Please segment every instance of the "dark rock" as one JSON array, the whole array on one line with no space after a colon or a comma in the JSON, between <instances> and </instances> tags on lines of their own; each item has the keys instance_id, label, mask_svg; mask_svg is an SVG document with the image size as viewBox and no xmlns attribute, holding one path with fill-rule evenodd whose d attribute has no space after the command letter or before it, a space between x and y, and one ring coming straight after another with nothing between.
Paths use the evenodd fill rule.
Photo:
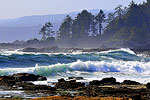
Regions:
<instances>
[{"instance_id":1,"label":"dark rock","mask_svg":"<svg viewBox=\"0 0 150 100\"><path fill-rule=\"evenodd\" d=\"M89 85L107 85L120 84L119 82L116 82L116 79L112 77L110 78L103 78L100 82L99 80L95 80L90 82Z\"/></svg>"},{"instance_id":2,"label":"dark rock","mask_svg":"<svg viewBox=\"0 0 150 100\"><path fill-rule=\"evenodd\" d=\"M116 79L112 77L110 78L104 78L101 80L102 84L116 84Z\"/></svg>"},{"instance_id":3,"label":"dark rock","mask_svg":"<svg viewBox=\"0 0 150 100\"><path fill-rule=\"evenodd\" d=\"M51 90L55 91L57 89L55 88L50 86L42 85L34 85L33 83L29 82L16 82L16 84L11 88L13 89L17 90L15 89L24 90Z\"/></svg>"},{"instance_id":4,"label":"dark rock","mask_svg":"<svg viewBox=\"0 0 150 100\"><path fill-rule=\"evenodd\" d=\"M101 85L102 84L101 81L97 80L92 80L94 81L89 82L89 85Z\"/></svg>"},{"instance_id":5,"label":"dark rock","mask_svg":"<svg viewBox=\"0 0 150 100\"><path fill-rule=\"evenodd\" d=\"M140 83L135 81L128 80L124 80L122 84L131 85L140 85Z\"/></svg>"},{"instance_id":6,"label":"dark rock","mask_svg":"<svg viewBox=\"0 0 150 100\"><path fill-rule=\"evenodd\" d=\"M76 89L80 87L85 87L85 83L77 82L75 80L67 81L63 80L65 79L62 79L58 80L58 84L57 82L55 86L57 89L66 89L64 90L71 89Z\"/></svg>"},{"instance_id":7,"label":"dark rock","mask_svg":"<svg viewBox=\"0 0 150 100\"><path fill-rule=\"evenodd\" d=\"M20 81L42 81L47 80L47 78L39 75L37 75L26 73L17 73L19 74L15 74L11 76L15 78L15 80Z\"/></svg>"},{"instance_id":8,"label":"dark rock","mask_svg":"<svg viewBox=\"0 0 150 100\"><path fill-rule=\"evenodd\" d=\"M46 81L48 79L46 77L40 76L39 76L37 80L38 81Z\"/></svg>"},{"instance_id":9,"label":"dark rock","mask_svg":"<svg viewBox=\"0 0 150 100\"><path fill-rule=\"evenodd\" d=\"M47 80L47 78L39 75L30 74L26 73L17 73L19 74L15 74L8 76L0 76L0 84L7 84L11 85L12 83L12 85L16 83L16 82L29 81L42 81Z\"/></svg>"},{"instance_id":10,"label":"dark rock","mask_svg":"<svg viewBox=\"0 0 150 100\"><path fill-rule=\"evenodd\" d=\"M94 97L98 96L101 92L101 88L100 88L97 86L88 86L84 91L87 96Z\"/></svg>"},{"instance_id":11,"label":"dark rock","mask_svg":"<svg viewBox=\"0 0 150 100\"><path fill-rule=\"evenodd\" d=\"M57 82L62 82L66 81L62 78L57 80L59 81Z\"/></svg>"},{"instance_id":12,"label":"dark rock","mask_svg":"<svg viewBox=\"0 0 150 100\"><path fill-rule=\"evenodd\" d=\"M22 88L23 86L23 90L47 90L56 91L56 88L50 86L42 85L23 85Z\"/></svg>"},{"instance_id":13,"label":"dark rock","mask_svg":"<svg viewBox=\"0 0 150 100\"><path fill-rule=\"evenodd\" d=\"M77 77L71 76L73 77L68 77L69 80L83 80L85 78L81 77Z\"/></svg>"},{"instance_id":14,"label":"dark rock","mask_svg":"<svg viewBox=\"0 0 150 100\"><path fill-rule=\"evenodd\" d=\"M127 97L132 99L133 100L150 100L149 94L150 96L150 91L149 91L146 89L138 88L140 89L133 89L130 87L131 88L125 87L120 87L116 86L115 88L111 87L107 86L109 87L105 87L101 86L103 87L97 86L87 86L85 90L84 88L84 95L92 97L98 97L96 96L105 97Z\"/></svg>"},{"instance_id":15,"label":"dark rock","mask_svg":"<svg viewBox=\"0 0 150 100\"><path fill-rule=\"evenodd\" d=\"M150 88L150 83L147 83L146 86L149 90Z\"/></svg>"},{"instance_id":16,"label":"dark rock","mask_svg":"<svg viewBox=\"0 0 150 100\"><path fill-rule=\"evenodd\" d=\"M31 90L33 89L37 89L39 88L32 83L28 81L41 81L46 80L46 77L44 77L37 75L25 73L19 73L17 74L16 74L8 76L0 76L0 87L3 88L4 86L4 89L25 89L25 90L30 88ZM41 87L40 89L42 89ZM44 87L43 88L44 90Z\"/></svg>"},{"instance_id":17,"label":"dark rock","mask_svg":"<svg viewBox=\"0 0 150 100\"><path fill-rule=\"evenodd\" d=\"M76 82L76 80L70 80L70 82Z\"/></svg>"},{"instance_id":18,"label":"dark rock","mask_svg":"<svg viewBox=\"0 0 150 100\"><path fill-rule=\"evenodd\" d=\"M14 77L8 76L0 76L0 85L6 85L9 86L7 85L11 86L14 85L16 81Z\"/></svg>"}]
</instances>

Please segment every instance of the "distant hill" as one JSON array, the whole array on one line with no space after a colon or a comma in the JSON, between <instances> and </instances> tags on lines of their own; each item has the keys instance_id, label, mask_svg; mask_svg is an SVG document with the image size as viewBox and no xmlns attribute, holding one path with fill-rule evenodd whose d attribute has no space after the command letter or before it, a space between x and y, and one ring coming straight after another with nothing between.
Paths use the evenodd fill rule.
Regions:
<instances>
[{"instance_id":1,"label":"distant hill","mask_svg":"<svg viewBox=\"0 0 150 100\"><path fill-rule=\"evenodd\" d=\"M11 19L0 20L0 42L10 42L14 41L18 39L19 40L27 40L33 38L40 38L40 35L39 37L38 33L40 29L43 25L46 22L51 21L52 24L53 22L54 29L55 31L58 30L59 27L62 21L66 15L69 15L74 18L80 11L76 11L78 12L74 12L63 14L46 15L36 16L37 15L33 16L27 16L19 18ZM88 11L92 13L95 14L99 12L99 9L93 9L95 10L90 10ZM104 10L106 14L111 11Z\"/></svg>"}]
</instances>

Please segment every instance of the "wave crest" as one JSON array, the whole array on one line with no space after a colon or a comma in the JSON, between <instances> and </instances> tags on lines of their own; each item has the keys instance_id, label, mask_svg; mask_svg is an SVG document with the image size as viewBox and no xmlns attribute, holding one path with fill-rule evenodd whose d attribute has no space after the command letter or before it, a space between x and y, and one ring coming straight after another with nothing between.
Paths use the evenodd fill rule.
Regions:
<instances>
[{"instance_id":1,"label":"wave crest","mask_svg":"<svg viewBox=\"0 0 150 100\"><path fill-rule=\"evenodd\" d=\"M150 75L150 62L144 63L145 62L128 61L114 61L110 62L100 61L88 61L84 62L79 60L77 61L72 63L66 64L57 64L46 66L41 66L37 64L35 67L25 68L8 68L0 69L0 73L1 75L6 74L11 74L24 72L28 73L32 73L46 76L50 76L59 75L60 73L64 73L77 71L82 72L116 72L136 74L141 74Z\"/></svg>"}]
</instances>

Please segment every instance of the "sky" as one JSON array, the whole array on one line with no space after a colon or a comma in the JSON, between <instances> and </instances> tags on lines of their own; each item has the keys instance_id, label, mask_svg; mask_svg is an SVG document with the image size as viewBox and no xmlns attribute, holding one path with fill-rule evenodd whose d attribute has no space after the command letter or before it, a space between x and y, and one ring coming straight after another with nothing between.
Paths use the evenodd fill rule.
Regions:
<instances>
[{"instance_id":1,"label":"sky","mask_svg":"<svg viewBox=\"0 0 150 100\"><path fill-rule=\"evenodd\" d=\"M40 15L55 14L59 14L68 13L76 11L80 11L84 9L90 10L88 9L98 9L111 10L115 8L116 6L120 4L126 6L130 3L131 0L0 0L0 19L7 19L20 17L34 15ZM147 0L133 0L137 3L141 3Z\"/></svg>"}]
</instances>

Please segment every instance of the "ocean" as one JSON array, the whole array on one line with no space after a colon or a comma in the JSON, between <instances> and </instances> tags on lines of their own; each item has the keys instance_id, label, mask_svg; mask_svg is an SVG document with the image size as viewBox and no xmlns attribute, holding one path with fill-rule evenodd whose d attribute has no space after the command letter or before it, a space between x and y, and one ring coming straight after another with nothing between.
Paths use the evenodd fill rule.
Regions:
<instances>
[{"instance_id":1,"label":"ocean","mask_svg":"<svg viewBox=\"0 0 150 100\"><path fill-rule=\"evenodd\" d=\"M45 76L47 77L49 82L57 82L57 79L61 78L65 78L65 79L71 76L79 77L83 77L85 79L84 81L88 82L92 80L99 80L103 78L109 77L113 77L117 79L117 81L121 82L126 79L137 81L143 83L145 83L150 82L150 57L147 57L142 55L136 54L131 50L122 48L122 49L104 51L100 52L88 53L77 52L71 53L25 53L17 50L13 51L1 50L0 53L0 75L10 75L16 73L31 73L40 75Z\"/></svg>"}]
</instances>

